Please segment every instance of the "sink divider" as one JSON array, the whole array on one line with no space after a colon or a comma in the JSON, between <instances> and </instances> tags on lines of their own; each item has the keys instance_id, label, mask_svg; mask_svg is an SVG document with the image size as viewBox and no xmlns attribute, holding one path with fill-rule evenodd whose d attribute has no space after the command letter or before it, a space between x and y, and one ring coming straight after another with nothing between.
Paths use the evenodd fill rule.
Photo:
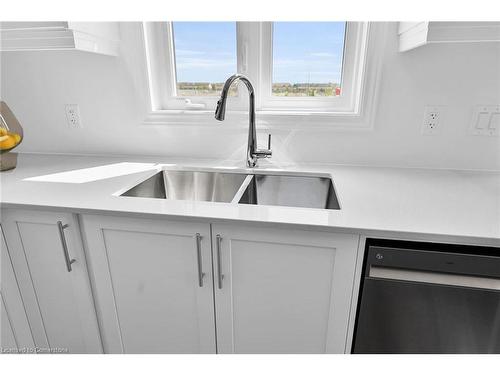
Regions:
<instances>
[{"instance_id":1,"label":"sink divider","mask_svg":"<svg viewBox=\"0 0 500 375\"><path fill-rule=\"evenodd\" d=\"M252 181L254 177L254 175L247 175L245 179L236 193L231 202L232 204L239 203L240 200L247 188Z\"/></svg>"}]
</instances>

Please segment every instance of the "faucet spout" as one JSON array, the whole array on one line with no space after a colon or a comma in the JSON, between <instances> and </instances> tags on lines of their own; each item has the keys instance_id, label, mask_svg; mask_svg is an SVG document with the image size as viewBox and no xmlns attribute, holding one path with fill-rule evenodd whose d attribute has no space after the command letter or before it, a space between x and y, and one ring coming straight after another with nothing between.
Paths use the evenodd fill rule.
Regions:
<instances>
[{"instance_id":1,"label":"faucet spout","mask_svg":"<svg viewBox=\"0 0 500 375\"><path fill-rule=\"evenodd\" d=\"M248 78L241 74L234 74L226 80L221 92L221 96L217 104L215 112L215 119L222 122L225 118L226 104L230 87L234 82L241 81L245 84L249 93L249 126L247 152L247 166L251 168L256 167L258 158L267 158L271 156L272 152L270 148L270 140L267 150L260 150L257 148L255 119L255 94L253 86Z\"/></svg>"}]
</instances>

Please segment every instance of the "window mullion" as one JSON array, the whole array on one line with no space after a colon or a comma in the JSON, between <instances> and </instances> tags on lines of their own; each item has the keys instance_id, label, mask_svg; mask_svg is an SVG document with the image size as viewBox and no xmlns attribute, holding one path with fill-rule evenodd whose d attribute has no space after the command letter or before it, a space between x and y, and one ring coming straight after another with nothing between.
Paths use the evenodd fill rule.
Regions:
<instances>
[{"instance_id":1,"label":"window mullion","mask_svg":"<svg viewBox=\"0 0 500 375\"><path fill-rule=\"evenodd\" d=\"M261 96L260 71L260 22L238 22L238 34L237 38L238 42L238 72L247 76L250 80L254 88L256 97L256 105L258 110ZM245 89L239 90L239 97L241 98L240 105L241 109L247 108L247 104L248 96Z\"/></svg>"},{"instance_id":2,"label":"window mullion","mask_svg":"<svg viewBox=\"0 0 500 375\"><path fill-rule=\"evenodd\" d=\"M259 25L259 29L258 49L257 54L259 57L258 65L259 75L259 109L262 109L266 104L270 98L271 93L272 69L272 22L261 22Z\"/></svg>"}]
</instances>

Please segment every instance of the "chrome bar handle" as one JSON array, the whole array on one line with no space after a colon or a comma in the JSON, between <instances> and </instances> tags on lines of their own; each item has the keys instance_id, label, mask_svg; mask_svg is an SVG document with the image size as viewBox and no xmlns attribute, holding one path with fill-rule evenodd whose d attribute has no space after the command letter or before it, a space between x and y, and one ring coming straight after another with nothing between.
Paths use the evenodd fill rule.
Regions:
<instances>
[{"instance_id":1,"label":"chrome bar handle","mask_svg":"<svg viewBox=\"0 0 500 375\"><path fill-rule=\"evenodd\" d=\"M258 149L252 154L257 158L269 158L272 156L271 141L271 135L269 132L268 137L268 142L267 149Z\"/></svg>"},{"instance_id":2,"label":"chrome bar handle","mask_svg":"<svg viewBox=\"0 0 500 375\"><path fill-rule=\"evenodd\" d=\"M221 266L222 268L221 249L221 244L222 238L220 234L217 234L216 237L217 260L218 278L218 288L222 290L223 285L222 283L224 277L222 273Z\"/></svg>"},{"instance_id":3,"label":"chrome bar handle","mask_svg":"<svg viewBox=\"0 0 500 375\"><path fill-rule=\"evenodd\" d=\"M58 221L57 223L59 231L60 238L63 250L64 257L66 265L67 271L70 272L72 271L72 264L77 261L75 260L77 259L70 259L69 253L65 236L64 229L70 226L67 224L63 225L61 221Z\"/></svg>"},{"instance_id":4,"label":"chrome bar handle","mask_svg":"<svg viewBox=\"0 0 500 375\"><path fill-rule=\"evenodd\" d=\"M196 233L195 238L196 242L197 260L198 280L199 287L203 287L203 279L205 275L205 273L203 273L202 267L201 246L201 241L202 237L201 237L200 233Z\"/></svg>"}]
</instances>

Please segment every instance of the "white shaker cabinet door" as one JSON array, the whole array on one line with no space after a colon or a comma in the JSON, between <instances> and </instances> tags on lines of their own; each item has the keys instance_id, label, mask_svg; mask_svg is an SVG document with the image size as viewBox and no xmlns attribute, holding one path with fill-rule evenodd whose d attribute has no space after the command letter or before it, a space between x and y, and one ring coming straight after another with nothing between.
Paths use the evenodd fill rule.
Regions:
<instances>
[{"instance_id":1,"label":"white shaker cabinet door","mask_svg":"<svg viewBox=\"0 0 500 375\"><path fill-rule=\"evenodd\" d=\"M210 224L121 217L84 215L82 220L88 251L104 348L106 353L215 353L215 332L210 237Z\"/></svg>"},{"instance_id":2,"label":"white shaker cabinet door","mask_svg":"<svg viewBox=\"0 0 500 375\"><path fill-rule=\"evenodd\" d=\"M15 275L6 243L4 237L3 232L0 228L1 242L1 258L0 262L1 266L0 277L1 275L0 286L1 319L0 334L0 348L2 353L28 353L33 352L35 347L29 324L27 318Z\"/></svg>"},{"instance_id":3,"label":"white shaker cabinet door","mask_svg":"<svg viewBox=\"0 0 500 375\"><path fill-rule=\"evenodd\" d=\"M299 230L277 229L237 224L215 224L212 228L218 353L344 353L359 237L355 235Z\"/></svg>"},{"instance_id":4,"label":"white shaker cabinet door","mask_svg":"<svg viewBox=\"0 0 500 375\"><path fill-rule=\"evenodd\" d=\"M14 331L10 319L9 314L4 303L4 299L2 297L0 300L1 307L0 314L1 319L0 336L0 345L1 353L4 354L16 353L19 349L16 339Z\"/></svg>"},{"instance_id":5,"label":"white shaker cabinet door","mask_svg":"<svg viewBox=\"0 0 500 375\"><path fill-rule=\"evenodd\" d=\"M43 353L101 353L102 349L87 269L78 223L76 216L69 213L9 209L2 211L2 225L13 266L17 279L36 346Z\"/></svg>"}]
</instances>

